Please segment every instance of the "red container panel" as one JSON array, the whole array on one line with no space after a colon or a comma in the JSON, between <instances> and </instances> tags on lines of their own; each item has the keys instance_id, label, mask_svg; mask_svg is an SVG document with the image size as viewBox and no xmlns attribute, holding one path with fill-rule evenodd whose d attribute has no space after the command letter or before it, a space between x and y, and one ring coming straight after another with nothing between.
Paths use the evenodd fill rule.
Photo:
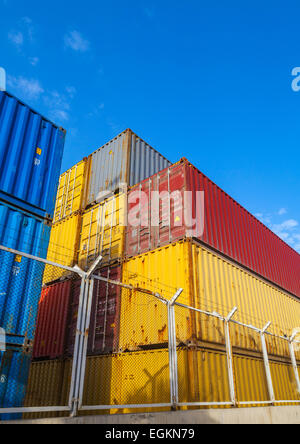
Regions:
<instances>
[{"instance_id":1,"label":"red container panel","mask_svg":"<svg viewBox=\"0 0 300 444\"><path fill-rule=\"evenodd\" d=\"M140 208L143 223L133 227L129 220L126 236L126 256L130 257L150 251L186 237L196 237L212 247L263 277L300 298L300 255L198 170L184 158L180 162L162 171L132 188L129 194L128 209L129 215L136 209ZM191 231L184 223L180 226L176 226L176 221L183 219L183 212L174 203L171 198L170 209L171 224L163 227L162 218L162 203L160 203L160 223L158 227L153 227L151 223L151 215L155 214L155 206L151 198L151 191L168 191L172 193L179 191L184 203L184 192L190 191L193 197L191 204L193 216L197 222ZM204 191L205 204L204 229L202 236L198 235L196 227L201 225L201 215L196 212L196 191ZM138 199L138 194L132 195L133 191L144 192L147 197L140 206L142 199Z\"/></svg>"},{"instance_id":2,"label":"red container panel","mask_svg":"<svg viewBox=\"0 0 300 444\"><path fill-rule=\"evenodd\" d=\"M118 351L119 335L120 302L121 294L121 287L117 285L95 280L91 313L91 318L88 343L88 354L106 354ZM76 335L78 307L79 303L81 281L79 280L74 283L72 299L70 310L66 352L67 356L72 356L73 354ZM113 281L121 281L121 266L116 267L108 267L100 270L100 275Z\"/></svg>"},{"instance_id":3,"label":"red container panel","mask_svg":"<svg viewBox=\"0 0 300 444\"><path fill-rule=\"evenodd\" d=\"M43 358L54 359L60 357L64 354L66 331L68 323L68 315L71 293L72 281L66 281L61 283L56 284L43 288L39 305L37 324L33 352L33 359L39 359Z\"/></svg>"},{"instance_id":4,"label":"red container panel","mask_svg":"<svg viewBox=\"0 0 300 444\"><path fill-rule=\"evenodd\" d=\"M117 285L95 280L93 297L93 301L88 346L88 354L104 354L118 351L119 339L120 305L121 291L121 287ZM113 281L121 281L121 267L117 267L113 268L107 268L101 271L101 276L112 280Z\"/></svg>"}]
</instances>

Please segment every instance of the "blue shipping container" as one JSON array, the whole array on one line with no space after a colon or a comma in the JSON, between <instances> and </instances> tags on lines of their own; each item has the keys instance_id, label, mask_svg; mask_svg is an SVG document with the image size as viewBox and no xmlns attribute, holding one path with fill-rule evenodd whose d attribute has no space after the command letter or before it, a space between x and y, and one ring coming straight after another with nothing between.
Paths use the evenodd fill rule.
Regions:
<instances>
[{"instance_id":1,"label":"blue shipping container","mask_svg":"<svg viewBox=\"0 0 300 444\"><path fill-rule=\"evenodd\" d=\"M53 218L54 209L65 139L65 131L49 121L8 93L0 90L0 199L22 209L26 210L43 217Z\"/></svg>"},{"instance_id":2,"label":"blue shipping container","mask_svg":"<svg viewBox=\"0 0 300 444\"><path fill-rule=\"evenodd\" d=\"M0 352L0 408L14 408L23 407L26 394L26 390L29 374L31 359L31 355L20 351L19 352L9 350L5 352ZM22 415L20 414L7 414L5 415L0 415L0 420L14 420L21 419Z\"/></svg>"},{"instance_id":3,"label":"blue shipping container","mask_svg":"<svg viewBox=\"0 0 300 444\"><path fill-rule=\"evenodd\" d=\"M0 326L5 330L7 335L20 335L25 337L30 340L34 340L34 332L39 299L40 297L44 267L42 263L6 252L0 250ZM3 204L0 201L0 245L46 259L50 236L51 226L42 219L37 218Z\"/></svg>"},{"instance_id":4,"label":"blue shipping container","mask_svg":"<svg viewBox=\"0 0 300 444\"><path fill-rule=\"evenodd\" d=\"M0 354L0 408L22 407L24 400L29 371L32 347L34 336L39 301L41 292L44 264L37 261L0 250L0 327L5 330L7 351ZM51 227L48 222L40 218L32 216L0 202L0 245L46 259ZM3 415L0 419L16 419L19 415Z\"/></svg>"}]
</instances>

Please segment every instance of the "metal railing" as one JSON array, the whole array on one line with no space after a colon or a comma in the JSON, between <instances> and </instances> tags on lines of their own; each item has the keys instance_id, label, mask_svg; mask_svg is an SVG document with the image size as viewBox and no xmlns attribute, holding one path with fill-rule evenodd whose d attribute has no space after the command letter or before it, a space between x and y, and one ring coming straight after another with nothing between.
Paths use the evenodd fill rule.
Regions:
<instances>
[{"instance_id":1,"label":"metal railing","mask_svg":"<svg viewBox=\"0 0 300 444\"><path fill-rule=\"evenodd\" d=\"M239 312L238 307L234 307L230 312L225 315L203 310L180 303L179 299L184 289L179 289L171 298L147 289L135 288L130 285L101 276L96 275L95 271L101 264L101 255L86 273L77 266L68 267L6 247L0 245L0 251L26 258L44 265L55 267L76 275L81 280L77 319L76 334L72 361L68 401L65 405L54 405L0 408L0 414L16 414L57 412L69 413L73 417L81 414L79 412L133 409L166 408L194 407L239 406L255 405L300 404L300 380L295 350L295 346L300 344L296 339L297 333L290 336L279 336L270 332L271 321L261 328L246 324L234 319ZM165 350L168 356L168 381L170 397L157 402L150 398L146 402L118 404L117 402L89 405L84 401L84 393L87 388L87 379L88 339L90 327L94 285L96 280L120 287L130 295L136 291L153 301L167 320L167 339L164 343ZM204 402L200 400L182 401L179 394L178 356L180 339L180 335L177 329L177 309L186 310L192 314L218 320L224 327L224 346L230 399L222 401L218 400ZM233 325L254 331L260 338L259 351L261 349L269 399L264 401L259 400L243 401L237 399L237 383L234 372L234 355L233 351L231 329ZM269 336L288 343L289 357L294 375L294 381L299 395L299 399L289 400L282 400L276 399L266 338ZM98 381L100 391L104 388L109 382L104 378ZM152 316L149 312L149 323Z\"/></svg>"}]
</instances>

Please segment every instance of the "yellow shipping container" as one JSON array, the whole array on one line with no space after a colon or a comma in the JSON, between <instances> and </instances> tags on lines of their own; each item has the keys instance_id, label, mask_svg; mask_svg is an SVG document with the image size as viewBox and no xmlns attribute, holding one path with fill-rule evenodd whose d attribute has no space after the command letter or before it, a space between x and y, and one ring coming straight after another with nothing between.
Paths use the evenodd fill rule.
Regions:
<instances>
[{"instance_id":1,"label":"yellow shipping container","mask_svg":"<svg viewBox=\"0 0 300 444\"><path fill-rule=\"evenodd\" d=\"M169 358L167 349L87 358L87 362L83 402L83 406L91 406L144 405L170 402L169 367ZM230 395L227 368L226 353L213 351L205 348L191 351L185 348L178 349L178 379L179 403L191 403L196 402L209 403L216 402L225 403L230 402ZM56 361L32 362L25 404L32 407L50 405L66 406L68 402L71 371L71 361L62 362ZM234 355L234 370L237 402L253 402L253 406L258 402L269 402L268 388L262 359L244 356ZM295 392L294 380L291 368L287 363L281 363L271 362L271 369L275 393L278 400L300 400L300 395ZM153 409L145 407L141 409L116 409L97 411L84 411L79 415L88 415L109 413L114 414L161 411L168 410L168 408ZM190 408L185 406L181 409Z\"/></svg>"},{"instance_id":2,"label":"yellow shipping container","mask_svg":"<svg viewBox=\"0 0 300 444\"><path fill-rule=\"evenodd\" d=\"M291 334L300 321L300 301L223 257L197 242L187 240L170 245L131 259L123 264L123 282L137 288L145 288L159 293L169 300L179 287L185 290L177 301L210 312L217 312L226 317L234 307L238 307L238 312L235 316L236 320L262 328L270 321L272 321L271 331L282 336ZM124 290L122 296L120 323L120 350L136 350L150 345L168 342L167 313L166 307L151 296L132 291L129 296L128 290ZM198 345L201 340L224 345L225 340L223 323L217 319L198 314L189 310L176 307L177 343ZM231 324L231 332L232 346L261 352L260 338L252 330ZM288 355L288 345L269 336L267 340L269 352L276 355Z\"/></svg>"},{"instance_id":3,"label":"yellow shipping container","mask_svg":"<svg viewBox=\"0 0 300 444\"><path fill-rule=\"evenodd\" d=\"M83 214L79 256L79 264L82 269L87 270L99 255L103 256L102 265L112 264L118 262L123 258L125 228L126 200L127 202L126 194L122 193L109 198L94 206Z\"/></svg>"},{"instance_id":4,"label":"yellow shipping container","mask_svg":"<svg viewBox=\"0 0 300 444\"><path fill-rule=\"evenodd\" d=\"M27 387L26 396L24 403L24 407L37 407L68 406L69 400L69 395L71 376L72 364L72 360L64 361L54 360L52 361L46 361L34 362L31 364L29 378ZM68 413L47 412L43 414L39 413L29 414L24 414L24 419L30 419L45 418L61 416L68 416Z\"/></svg>"},{"instance_id":5,"label":"yellow shipping container","mask_svg":"<svg viewBox=\"0 0 300 444\"><path fill-rule=\"evenodd\" d=\"M56 204L54 218L54 223L55 223L68 216L85 208L86 204L86 195L89 183L90 167L90 160L86 158L61 175L56 199Z\"/></svg>"},{"instance_id":6,"label":"yellow shipping container","mask_svg":"<svg viewBox=\"0 0 300 444\"><path fill-rule=\"evenodd\" d=\"M81 223L81 214L79 213L68 217L54 224L52 228L51 233L47 257L48 260L62 265L72 267L77 264L78 254ZM70 274L69 272L57 267L46 265L44 274L43 283L50 283Z\"/></svg>"}]
</instances>

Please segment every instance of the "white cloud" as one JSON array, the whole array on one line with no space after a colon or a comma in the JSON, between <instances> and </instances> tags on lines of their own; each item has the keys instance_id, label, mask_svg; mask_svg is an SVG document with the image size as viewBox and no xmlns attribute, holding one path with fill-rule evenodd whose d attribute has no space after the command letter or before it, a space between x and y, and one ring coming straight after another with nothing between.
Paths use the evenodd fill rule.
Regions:
<instances>
[{"instance_id":1,"label":"white cloud","mask_svg":"<svg viewBox=\"0 0 300 444\"><path fill-rule=\"evenodd\" d=\"M35 100L39 98L42 93L44 93L44 90L40 83L37 79L28 79L24 77L20 76L18 77L8 76L7 83L9 87L10 87L22 96L26 100Z\"/></svg>"},{"instance_id":2,"label":"white cloud","mask_svg":"<svg viewBox=\"0 0 300 444\"><path fill-rule=\"evenodd\" d=\"M264 224L267 225L271 223L271 219L272 219L270 214L266 214L266 215L262 213L256 213L255 216L258 219Z\"/></svg>"},{"instance_id":3,"label":"white cloud","mask_svg":"<svg viewBox=\"0 0 300 444\"><path fill-rule=\"evenodd\" d=\"M278 215L281 215L279 216L287 214L287 210L285 208L281 208L278 213Z\"/></svg>"},{"instance_id":4,"label":"white cloud","mask_svg":"<svg viewBox=\"0 0 300 444\"><path fill-rule=\"evenodd\" d=\"M18 31L10 31L8 35L9 40L16 46L19 48L23 46L24 41L24 37L22 33Z\"/></svg>"},{"instance_id":5,"label":"white cloud","mask_svg":"<svg viewBox=\"0 0 300 444\"><path fill-rule=\"evenodd\" d=\"M28 59L30 64L33 66L36 66L39 62L39 58L37 57L29 57L29 59Z\"/></svg>"},{"instance_id":6,"label":"white cloud","mask_svg":"<svg viewBox=\"0 0 300 444\"><path fill-rule=\"evenodd\" d=\"M271 229L274 233L300 253L300 225L298 221L294 219L289 219L282 221L284 222L278 223L274 222L274 218L278 218L278 216L283 216L287 211L283 208L278 212L273 214L269 214L265 215L262 213L257 213L255 216Z\"/></svg>"},{"instance_id":7,"label":"white cloud","mask_svg":"<svg viewBox=\"0 0 300 444\"><path fill-rule=\"evenodd\" d=\"M66 92L67 92L71 99L73 99L76 93L77 92L75 87L69 86L67 87L66 88Z\"/></svg>"},{"instance_id":8,"label":"white cloud","mask_svg":"<svg viewBox=\"0 0 300 444\"><path fill-rule=\"evenodd\" d=\"M50 114L51 119L59 121L67 121L69 120L69 116L67 112L63 110L55 109L53 110L51 110L49 116Z\"/></svg>"},{"instance_id":9,"label":"white cloud","mask_svg":"<svg viewBox=\"0 0 300 444\"><path fill-rule=\"evenodd\" d=\"M71 107L70 102L77 90L73 87L66 87L65 90L68 94L64 93L60 93L57 91L45 91L38 79L30 79L20 76L18 77L8 76L7 81L8 86L12 89L12 92L19 96L19 97L25 101L36 101L41 99L48 110L47 115L51 120L58 121L69 121L69 114Z\"/></svg>"},{"instance_id":10,"label":"white cloud","mask_svg":"<svg viewBox=\"0 0 300 444\"><path fill-rule=\"evenodd\" d=\"M23 17L22 20L23 23L29 40L31 42L33 42L34 38L34 28L32 19L28 17Z\"/></svg>"},{"instance_id":11,"label":"white cloud","mask_svg":"<svg viewBox=\"0 0 300 444\"><path fill-rule=\"evenodd\" d=\"M93 110L86 115L88 118L97 117L103 114L103 110L105 109L105 105L106 104L102 103L97 106L93 108Z\"/></svg>"},{"instance_id":12,"label":"white cloud","mask_svg":"<svg viewBox=\"0 0 300 444\"><path fill-rule=\"evenodd\" d=\"M299 225L298 221L294 220L295 219L290 219L285 221L280 224L274 225L273 227L277 229L279 231L290 230L297 227Z\"/></svg>"},{"instance_id":13,"label":"white cloud","mask_svg":"<svg viewBox=\"0 0 300 444\"><path fill-rule=\"evenodd\" d=\"M56 120L56 119L65 121L69 120L69 115L68 111L70 110L70 105L69 100L64 94L60 94L60 93L56 91L53 91L49 93L44 97L44 102L47 107L49 110L49 115L51 119Z\"/></svg>"},{"instance_id":14,"label":"white cloud","mask_svg":"<svg viewBox=\"0 0 300 444\"><path fill-rule=\"evenodd\" d=\"M90 48L90 42L87 40L83 38L83 37L78 31L74 30L65 35L64 39L65 47L73 49L74 51L81 52L87 52Z\"/></svg>"}]
</instances>

